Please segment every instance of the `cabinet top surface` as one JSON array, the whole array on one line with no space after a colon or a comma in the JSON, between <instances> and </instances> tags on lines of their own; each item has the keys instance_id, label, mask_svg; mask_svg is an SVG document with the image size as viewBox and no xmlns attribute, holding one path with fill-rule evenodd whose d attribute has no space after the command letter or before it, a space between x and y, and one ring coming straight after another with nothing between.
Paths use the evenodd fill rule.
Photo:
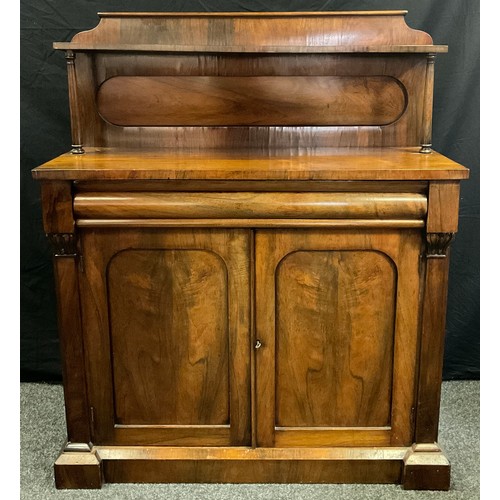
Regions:
<instances>
[{"instance_id":1,"label":"cabinet top surface","mask_svg":"<svg viewBox=\"0 0 500 500\"><path fill-rule=\"evenodd\" d=\"M225 150L190 151L162 149L158 150L131 150L96 148L90 148L82 155L66 153L32 170L34 178L41 180L150 180L154 179L165 180L332 180L458 180L468 178L470 170L438 153L422 154L417 147L396 148L327 148L304 151L285 151Z\"/></svg>"}]
</instances>

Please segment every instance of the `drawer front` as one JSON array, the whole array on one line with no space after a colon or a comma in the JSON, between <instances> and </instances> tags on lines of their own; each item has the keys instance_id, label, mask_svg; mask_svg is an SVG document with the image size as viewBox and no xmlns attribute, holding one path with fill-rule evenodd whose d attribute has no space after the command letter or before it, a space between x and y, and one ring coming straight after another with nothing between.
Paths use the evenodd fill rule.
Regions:
<instances>
[{"instance_id":1,"label":"drawer front","mask_svg":"<svg viewBox=\"0 0 500 500\"><path fill-rule=\"evenodd\" d=\"M414 227L422 227L427 213L427 198L425 194L392 192L237 192L112 192L82 192L75 195L74 210L78 226L85 227L103 227L180 226L184 225L199 226L267 227L278 226L343 226Z\"/></svg>"}]
</instances>

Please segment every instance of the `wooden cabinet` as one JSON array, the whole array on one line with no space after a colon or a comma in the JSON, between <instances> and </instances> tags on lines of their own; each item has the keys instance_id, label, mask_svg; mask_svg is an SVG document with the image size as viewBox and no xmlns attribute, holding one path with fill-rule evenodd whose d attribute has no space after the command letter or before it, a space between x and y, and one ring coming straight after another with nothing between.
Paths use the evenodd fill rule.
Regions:
<instances>
[{"instance_id":1,"label":"wooden cabinet","mask_svg":"<svg viewBox=\"0 0 500 500\"><path fill-rule=\"evenodd\" d=\"M430 35L407 28L401 11L351 13L211 14L103 13L99 26L55 47L67 51L73 149L32 171L41 184L44 227L53 244L68 437L54 468L58 488L95 488L104 482L401 482L405 488L448 489L451 466L437 443L448 270L448 247L458 227L459 184L469 171L431 149L433 58L447 47L432 44Z\"/></svg>"}]
</instances>

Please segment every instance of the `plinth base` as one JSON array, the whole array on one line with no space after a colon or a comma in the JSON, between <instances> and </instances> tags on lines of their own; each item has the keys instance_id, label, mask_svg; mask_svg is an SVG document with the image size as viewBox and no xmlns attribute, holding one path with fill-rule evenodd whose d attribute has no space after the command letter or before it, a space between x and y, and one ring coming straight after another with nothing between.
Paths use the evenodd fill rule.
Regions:
<instances>
[{"instance_id":1,"label":"plinth base","mask_svg":"<svg viewBox=\"0 0 500 500\"><path fill-rule=\"evenodd\" d=\"M189 447L95 446L88 453L72 452L63 452L55 464L56 487L61 488L100 488L103 482L116 483L359 483L364 484L387 483L402 484L405 489L449 489L450 464L437 445L415 445L411 447L273 448L217 447Z\"/></svg>"}]
</instances>

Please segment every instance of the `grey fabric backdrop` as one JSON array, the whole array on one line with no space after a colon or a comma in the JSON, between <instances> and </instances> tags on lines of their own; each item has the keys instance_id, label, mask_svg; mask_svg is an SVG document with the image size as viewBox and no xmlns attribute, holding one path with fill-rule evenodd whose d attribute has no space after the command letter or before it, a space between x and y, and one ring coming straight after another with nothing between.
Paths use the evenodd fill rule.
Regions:
<instances>
[{"instance_id":1,"label":"grey fabric backdrop","mask_svg":"<svg viewBox=\"0 0 500 500\"><path fill-rule=\"evenodd\" d=\"M408 9L407 22L411 27L424 30L432 35L436 44L449 44L449 53L437 57L436 66L433 144L435 149L470 168L471 178L462 184L459 233L453 245L451 261L444 378L479 379L479 0L418 0L322 1L268 1L204 0L174 1L144 0L140 2L77 0L21 0L21 298L21 380L60 380L60 366L51 253L43 232L40 211L39 186L31 178L30 169L70 149L70 134L65 55L52 49L52 42L69 40L77 32L94 27L98 21L96 13L100 11L304 11Z\"/></svg>"}]
</instances>

